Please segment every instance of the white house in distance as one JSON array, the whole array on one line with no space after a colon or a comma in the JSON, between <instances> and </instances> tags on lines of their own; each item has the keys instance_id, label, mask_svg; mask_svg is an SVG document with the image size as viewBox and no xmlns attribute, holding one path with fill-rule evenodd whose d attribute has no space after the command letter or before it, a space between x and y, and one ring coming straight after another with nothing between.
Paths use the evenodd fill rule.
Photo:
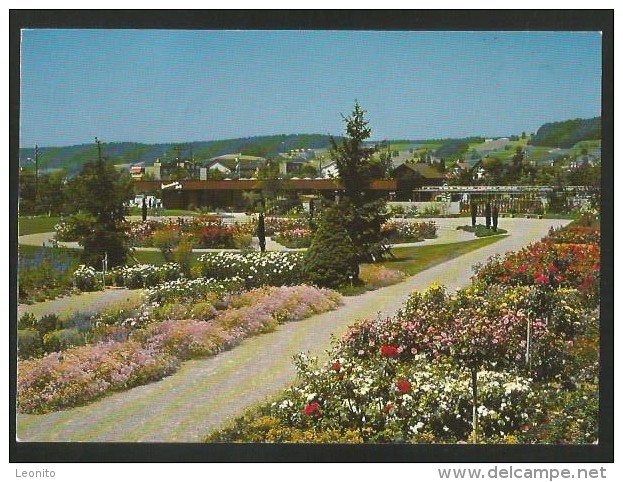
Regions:
<instances>
[{"instance_id":1,"label":"white house in distance","mask_svg":"<svg viewBox=\"0 0 623 482\"><path fill-rule=\"evenodd\" d=\"M212 158L207 167L211 170L217 170L225 174L230 174L242 177L252 177L256 176L259 170L265 163L266 159L262 157L243 155L240 153L235 154L229 154Z\"/></svg>"},{"instance_id":2,"label":"white house in distance","mask_svg":"<svg viewBox=\"0 0 623 482\"><path fill-rule=\"evenodd\" d=\"M327 164L322 166L321 171L321 177L324 178L335 178L339 177L339 171L337 165L335 161L332 161Z\"/></svg>"}]
</instances>

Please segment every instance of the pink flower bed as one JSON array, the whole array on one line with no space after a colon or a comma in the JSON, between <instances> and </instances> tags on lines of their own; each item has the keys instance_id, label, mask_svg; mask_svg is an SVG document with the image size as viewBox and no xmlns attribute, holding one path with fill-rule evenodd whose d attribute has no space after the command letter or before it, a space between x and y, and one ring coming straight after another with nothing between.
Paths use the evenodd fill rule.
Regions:
<instances>
[{"instance_id":1,"label":"pink flower bed","mask_svg":"<svg viewBox=\"0 0 623 482\"><path fill-rule=\"evenodd\" d=\"M102 395L114 391L128 388L160 379L176 371L179 365L179 361L165 352L153 350L133 341L126 341L83 346L69 349L61 353L52 353L43 358L28 360L19 363L17 403L19 411L27 413L42 413L65 408L92 401Z\"/></svg>"},{"instance_id":2,"label":"pink flower bed","mask_svg":"<svg viewBox=\"0 0 623 482\"><path fill-rule=\"evenodd\" d=\"M170 320L152 325L145 330L138 332L135 338L159 351L164 351L181 359L186 359L212 355L236 345L246 337L273 330L278 324L302 319L313 314L328 311L336 308L341 300L339 294L330 290L306 286L295 286L291 287L269 287L256 289L233 297L228 301L229 309L220 312L215 318L206 321L198 320Z\"/></svg>"},{"instance_id":3,"label":"pink flower bed","mask_svg":"<svg viewBox=\"0 0 623 482\"><path fill-rule=\"evenodd\" d=\"M89 402L107 393L155 381L176 371L182 360L213 355L236 345L244 338L259 333L273 330L278 324L298 320L313 314L335 309L340 304L340 295L334 291L307 286L259 288L239 295L232 296L228 304L233 307L220 312L212 319L206 321L190 319L182 320L169 320L151 324L147 328L135 331L131 336L131 341L95 344L69 349L61 353L53 353L43 358L21 361L18 366L18 411L25 413L42 413L61 409Z\"/></svg>"}]
</instances>

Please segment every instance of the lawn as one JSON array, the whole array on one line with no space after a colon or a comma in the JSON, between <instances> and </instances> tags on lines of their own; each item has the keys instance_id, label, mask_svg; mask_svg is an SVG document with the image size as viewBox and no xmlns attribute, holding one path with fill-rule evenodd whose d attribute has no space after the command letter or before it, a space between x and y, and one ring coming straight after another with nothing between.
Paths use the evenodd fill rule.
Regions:
<instances>
[{"instance_id":1,"label":"lawn","mask_svg":"<svg viewBox=\"0 0 623 482\"><path fill-rule=\"evenodd\" d=\"M45 216L39 216L27 217L18 217L18 225L19 235L25 235L39 233L52 232L54 231L54 227L60 220L60 218L55 216L51 217Z\"/></svg>"},{"instance_id":2,"label":"lawn","mask_svg":"<svg viewBox=\"0 0 623 482\"><path fill-rule=\"evenodd\" d=\"M460 243L439 244L426 246L404 247L400 247L392 249L392 253L396 258L385 261L381 264L388 268L400 270L409 276L414 275L431 267L485 246L492 244L504 238L504 236L497 236L495 237L482 238Z\"/></svg>"}]
</instances>

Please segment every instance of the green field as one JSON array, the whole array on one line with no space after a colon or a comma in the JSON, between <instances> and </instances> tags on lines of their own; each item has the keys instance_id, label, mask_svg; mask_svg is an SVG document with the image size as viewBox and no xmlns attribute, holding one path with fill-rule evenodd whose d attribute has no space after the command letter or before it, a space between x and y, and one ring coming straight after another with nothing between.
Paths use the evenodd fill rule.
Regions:
<instances>
[{"instance_id":1,"label":"green field","mask_svg":"<svg viewBox=\"0 0 623 482\"><path fill-rule=\"evenodd\" d=\"M18 217L18 227L19 235L24 235L48 232L54 232L54 226L60 221L59 217L35 216L31 217Z\"/></svg>"}]
</instances>

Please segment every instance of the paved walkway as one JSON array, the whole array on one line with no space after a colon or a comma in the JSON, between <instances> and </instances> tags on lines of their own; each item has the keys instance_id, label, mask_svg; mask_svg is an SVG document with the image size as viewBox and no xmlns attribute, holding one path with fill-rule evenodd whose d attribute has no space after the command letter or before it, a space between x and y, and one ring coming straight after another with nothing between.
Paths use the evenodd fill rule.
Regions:
<instances>
[{"instance_id":1,"label":"paved walkway","mask_svg":"<svg viewBox=\"0 0 623 482\"><path fill-rule=\"evenodd\" d=\"M266 400L291 384L296 378L291 356L303 350L322 358L329 347L332 335L342 335L355 320L377 316L391 316L399 309L412 290L427 288L435 280L453 290L468 284L472 274L471 267L492 255L518 249L543 237L551 226L566 225L568 220L531 220L511 219L502 226L513 234L495 243L433 267L401 283L358 296L345 298L343 306L337 310L279 327L277 331L245 340L240 346L214 357L186 362L176 374L154 383L111 395L89 405L43 415L17 415L17 434L20 441L123 442L200 442L203 436L219 427L251 406Z\"/></svg>"}]
</instances>

